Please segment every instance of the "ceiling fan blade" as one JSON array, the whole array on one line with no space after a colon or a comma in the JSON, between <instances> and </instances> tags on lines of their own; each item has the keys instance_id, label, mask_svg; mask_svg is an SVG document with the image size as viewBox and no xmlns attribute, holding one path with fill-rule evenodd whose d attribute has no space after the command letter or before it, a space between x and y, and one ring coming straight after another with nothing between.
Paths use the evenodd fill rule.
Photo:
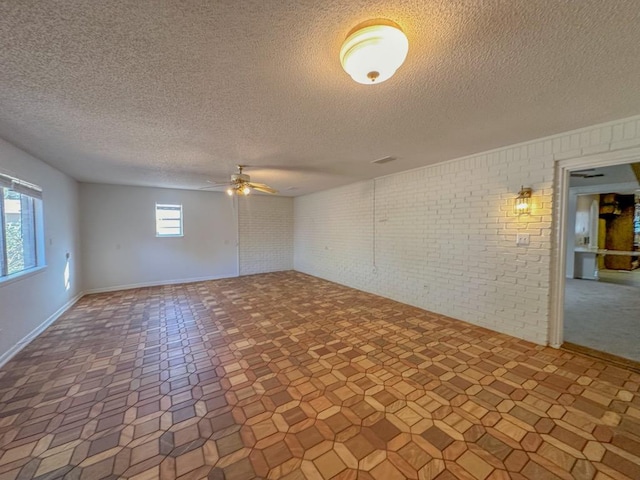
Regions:
<instances>
[{"instance_id":1,"label":"ceiling fan blade","mask_svg":"<svg viewBox=\"0 0 640 480\"><path fill-rule=\"evenodd\" d=\"M274 194L278 193L278 191L272 188L267 185L258 183L249 182L248 185L255 190L267 193Z\"/></svg>"},{"instance_id":2,"label":"ceiling fan blade","mask_svg":"<svg viewBox=\"0 0 640 480\"><path fill-rule=\"evenodd\" d=\"M324 169L316 166L306 165L294 165L272 164L266 164L262 165L258 164L251 164L249 165L244 165L244 168L250 171L263 170L273 170L287 172L319 173L326 173L326 168Z\"/></svg>"},{"instance_id":3,"label":"ceiling fan blade","mask_svg":"<svg viewBox=\"0 0 640 480\"><path fill-rule=\"evenodd\" d=\"M209 183L209 185L203 187L199 187L199 190L203 190L219 188L226 187L232 185L232 183L230 182L215 182L207 180L207 183Z\"/></svg>"}]
</instances>

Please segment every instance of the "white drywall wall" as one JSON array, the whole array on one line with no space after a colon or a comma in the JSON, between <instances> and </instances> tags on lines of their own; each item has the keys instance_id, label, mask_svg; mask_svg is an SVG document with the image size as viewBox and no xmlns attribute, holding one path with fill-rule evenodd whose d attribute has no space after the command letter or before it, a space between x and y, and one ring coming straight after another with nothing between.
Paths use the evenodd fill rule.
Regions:
<instances>
[{"instance_id":1,"label":"white drywall wall","mask_svg":"<svg viewBox=\"0 0 640 480\"><path fill-rule=\"evenodd\" d=\"M7 142L0 140L0 172L13 176L38 185L43 188L44 235L46 268L12 281L0 283L0 365L19 350L32 334L55 319L58 314L72 303L82 291L79 262L80 254L78 220L78 185L76 181ZM68 289L65 283L65 269L67 265L66 253L69 253L69 280Z\"/></svg>"},{"instance_id":2,"label":"white drywall wall","mask_svg":"<svg viewBox=\"0 0 640 480\"><path fill-rule=\"evenodd\" d=\"M81 213L82 259L85 290L89 292L138 286L185 282L214 278L238 276L237 231L237 214L234 202L223 193L95 184L80 184ZM183 206L184 237L159 237L155 235L155 203L179 204Z\"/></svg>"}]
</instances>

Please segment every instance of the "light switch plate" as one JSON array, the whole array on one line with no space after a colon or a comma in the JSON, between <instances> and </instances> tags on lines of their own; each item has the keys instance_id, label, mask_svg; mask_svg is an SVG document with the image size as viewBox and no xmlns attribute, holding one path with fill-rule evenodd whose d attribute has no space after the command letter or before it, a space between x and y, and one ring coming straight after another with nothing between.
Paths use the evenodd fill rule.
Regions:
<instances>
[{"instance_id":1,"label":"light switch plate","mask_svg":"<svg viewBox=\"0 0 640 480\"><path fill-rule=\"evenodd\" d=\"M530 234L528 233L518 233L516 239L516 245L519 246L528 246L530 243Z\"/></svg>"}]
</instances>

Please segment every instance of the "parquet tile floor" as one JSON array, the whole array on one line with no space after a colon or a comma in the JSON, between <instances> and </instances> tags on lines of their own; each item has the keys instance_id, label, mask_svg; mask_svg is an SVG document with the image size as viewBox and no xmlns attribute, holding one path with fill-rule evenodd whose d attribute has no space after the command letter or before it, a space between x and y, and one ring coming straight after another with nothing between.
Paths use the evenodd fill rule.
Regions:
<instances>
[{"instance_id":1,"label":"parquet tile floor","mask_svg":"<svg viewBox=\"0 0 640 480\"><path fill-rule=\"evenodd\" d=\"M17 479L243 479L260 478L313 479L530 479L640 479L640 375L581 355L540 346L296 272L283 272L216 281L132 290L86 296L0 371L0 480Z\"/></svg>"}]
</instances>

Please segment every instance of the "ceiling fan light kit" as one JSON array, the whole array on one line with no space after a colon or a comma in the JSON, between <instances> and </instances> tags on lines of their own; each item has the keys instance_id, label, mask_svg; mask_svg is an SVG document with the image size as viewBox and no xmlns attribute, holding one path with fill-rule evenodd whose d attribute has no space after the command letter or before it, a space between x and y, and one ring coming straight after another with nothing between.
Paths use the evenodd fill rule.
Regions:
<instances>
[{"instance_id":1,"label":"ceiling fan light kit","mask_svg":"<svg viewBox=\"0 0 640 480\"><path fill-rule=\"evenodd\" d=\"M229 196L233 196L234 194L242 196L246 196L250 194L251 192L251 188L247 185L237 185L239 186L229 187L226 191L226 192Z\"/></svg>"},{"instance_id":2,"label":"ceiling fan light kit","mask_svg":"<svg viewBox=\"0 0 640 480\"><path fill-rule=\"evenodd\" d=\"M237 165L238 173L232 174L229 182L225 183L215 183L210 187L203 187L206 188L215 188L223 186L228 186L226 193L230 196L236 195L241 196L247 196L254 190L265 193L276 194L279 192L266 184L251 182L250 176L243 173L244 165Z\"/></svg>"},{"instance_id":3,"label":"ceiling fan light kit","mask_svg":"<svg viewBox=\"0 0 640 480\"><path fill-rule=\"evenodd\" d=\"M399 25L387 19L376 19L361 23L350 31L342 46L340 53L340 61L345 71L358 83L368 85L381 83L392 77L405 60L408 52L408 41L406 36Z\"/></svg>"}]
</instances>

